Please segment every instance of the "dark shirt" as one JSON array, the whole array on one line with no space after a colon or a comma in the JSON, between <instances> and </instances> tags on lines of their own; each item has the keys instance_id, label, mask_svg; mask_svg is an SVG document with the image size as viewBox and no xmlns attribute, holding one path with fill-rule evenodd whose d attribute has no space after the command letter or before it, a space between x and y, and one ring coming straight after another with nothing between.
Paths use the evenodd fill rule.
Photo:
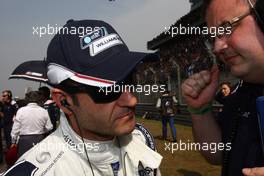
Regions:
<instances>
[{"instance_id":1,"label":"dark shirt","mask_svg":"<svg viewBox=\"0 0 264 176\"><path fill-rule=\"evenodd\" d=\"M16 113L17 109L17 105L16 104L14 105L8 104L4 104L2 112L3 112L4 116L3 121L3 125L5 126L14 124L13 123L13 118Z\"/></svg>"},{"instance_id":2,"label":"dark shirt","mask_svg":"<svg viewBox=\"0 0 264 176\"><path fill-rule=\"evenodd\" d=\"M60 114L60 110L55 103L55 102L47 104L46 105L45 103L43 107L47 110L52 124L53 125L53 129L51 130L52 132L56 130L57 122L58 120L59 122Z\"/></svg>"},{"instance_id":3,"label":"dark shirt","mask_svg":"<svg viewBox=\"0 0 264 176\"><path fill-rule=\"evenodd\" d=\"M261 147L261 141L256 110L256 98L263 95L263 87L255 84L244 83L239 86L236 92L235 92L226 99L223 110L219 115L220 115L219 123L222 130L222 139L224 143L230 142L230 137L232 132L237 131L234 140L228 161L227 167L228 175L231 176L238 176L242 175L242 169L246 167L249 168L255 167L264 166L264 159Z\"/></svg>"},{"instance_id":4,"label":"dark shirt","mask_svg":"<svg viewBox=\"0 0 264 176\"><path fill-rule=\"evenodd\" d=\"M172 96L166 95L164 96L162 96L161 99L161 107L162 115L167 116L173 116L175 114L174 109L173 99Z\"/></svg>"},{"instance_id":5,"label":"dark shirt","mask_svg":"<svg viewBox=\"0 0 264 176\"><path fill-rule=\"evenodd\" d=\"M215 99L218 103L223 104L224 104L227 97L228 96L224 96L220 90L216 95Z\"/></svg>"},{"instance_id":6,"label":"dark shirt","mask_svg":"<svg viewBox=\"0 0 264 176\"><path fill-rule=\"evenodd\" d=\"M3 128L3 117L0 117L0 128ZM4 106L2 102L0 102L0 112L3 113L3 106Z\"/></svg>"},{"instance_id":7,"label":"dark shirt","mask_svg":"<svg viewBox=\"0 0 264 176\"><path fill-rule=\"evenodd\" d=\"M0 112L4 111L3 110L3 104L4 103L0 102Z\"/></svg>"}]
</instances>

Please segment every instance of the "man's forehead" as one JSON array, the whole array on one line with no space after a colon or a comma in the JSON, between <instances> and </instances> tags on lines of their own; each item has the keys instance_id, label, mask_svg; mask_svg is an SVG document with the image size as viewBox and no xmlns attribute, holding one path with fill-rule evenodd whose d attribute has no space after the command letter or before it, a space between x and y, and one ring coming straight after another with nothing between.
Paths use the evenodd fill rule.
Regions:
<instances>
[{"instance_id":1,"label":"man's forehead","mask_svg":"<svg viewBox=\"0 0 264 176\"><path fill-rule=\"evenodd\" d=\"M236 16L238 16L245 12L248 7L246 0L212 0L211 4L210 5L207 10L206 16L206 20L209 26L217 26L224 22L224 21L228 21L235 17Z\"/></svg>"}]
</instances>

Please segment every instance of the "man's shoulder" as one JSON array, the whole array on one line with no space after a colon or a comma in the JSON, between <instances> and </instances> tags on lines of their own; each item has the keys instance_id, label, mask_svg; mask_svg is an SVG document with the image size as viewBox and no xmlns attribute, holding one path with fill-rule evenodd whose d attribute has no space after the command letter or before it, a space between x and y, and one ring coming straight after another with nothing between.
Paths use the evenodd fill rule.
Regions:
<instances>
[{"instance_id":1,"label":"man's shoulder","mask_svg":"<svg viewBox=\"0 0 264 176\"><path fill-rule=\"evenodd\" d=\"M257 84L248 83L241 81L235 86L235 87L231 94L228 96L227 96L224 104L226 107L226 105L230 106L230 104L236 104L239 106L245 104L247 104L247 106L251 106L248 104L252 104L254 107L256 98L263 95L264 86ZM245 101L246 100L248 101Z\"/></svg>"},{"instance_id":2,"label":"man's shoulder","mask_svg":"<svg viewBox=\"0 0 264 176\"><path fill-rule=\"evenodd\" d=\"M37 110L36 109L39 111L41 111L45 112L46 110L42 107L37 104L30 104L32 105L27 105L18 109L18 111L22 112L20 111L24 112L22 111L31 111L33 109Z\"/></svg>"},{"instance_id":3,"label":"man's shoulder","mask_svg":"<svg viewBox=\"0 0 264 176\"><path fill-rule=\"evenodd\" d=\"M3 107L6 111L14 111L18 109L18 108L17 104L4 104Z\"/></svg>"},{"instance_id":4,"label":"man's shoulder","mask_svg":"<svg viewBox=\"0 0 264 176\"><path fill-rule=\"evenodd\" d=\"M154 145L154 140L151 134L145 127L140 124L137 123L134 130L131 135L127 135L129 143L128 144L126 140L123 140L126 141L125 145L125 149L133 163L138 163L136 166L138 167L138 171L139 175L159 175L159 172L160 173L158 169L162 159L162 156L156 152L155 143ZM122 140L121 143L123 146L123 142ZM132 139L131 141L131 137L132 135Z\"/></svg>"},{"instance_id":5,"label":"man's shoulder","mask_svg":"<svg viewBox=\"0 0 264 176\"><path fill-rule=\"evenodd\" d=\"M36 145L31 149L21 156L14 166L9 169L4 175L5 176L24 176L43 175L51 169L52 169L56 162L59 161L62 156L66 153L66 149L65 144L61 138L54 132L52 134Z\"/></svg>"},{"instance_id":6,"label":"man's shoulder","mask_svg":"<svg viewBox=\"0 0 264 176\"><path fill-rule=\"evenodd\" d=\"M154 139L153 137L147 128L145 128L142 124L138 123L136 123L134 131L133 130L132 135L138 138L142 141L150 148L153 150L156 150L155 145Z\"/></svg>"},{"instance_id":7,"label":"man's shoulder","mask_svg":"<svg viewBox=\"0 0 264 176\"><path fill-rule=\"evenodd\" d=\"M18 112L22 112L30 108L26 105L26 106L21 107L16 111Z\"/></svg>"},{"instance_id":8,"label":"man's shoulder","mask_svg":"<svg viewBox=\"0 0 264 176\"><path fill-rule=\"evenodd\" d=\"M45 115L47 113L48 114L47 108L46 110L45 107L43 107L39 105L35 105L33 108L42 114L44 113Z\"/></svg>"},{"instance_id":9,"label":"man's shoulder","mask_svg":"<svg viewBox=\"0 0 264 176\"><path fill-rule=\"evenodd\" d=\"M7 171L5 172L3 176L33 176L34 174L38 169L34 164L30 162L25 160L20 160L22 161L19 161Z\"/></svg>"},{"instance_id":10,"label":"man's shoulder","mask_svg":"<svg viewBox=\"0 0 264 176\"><path fill-rule=\"evenodd\" d=\"M171 100L173 99L173 96L169 95L163 95L160 97L162 102L163 101L166 100L164 101Z\"/></svg>"}]
</instances>

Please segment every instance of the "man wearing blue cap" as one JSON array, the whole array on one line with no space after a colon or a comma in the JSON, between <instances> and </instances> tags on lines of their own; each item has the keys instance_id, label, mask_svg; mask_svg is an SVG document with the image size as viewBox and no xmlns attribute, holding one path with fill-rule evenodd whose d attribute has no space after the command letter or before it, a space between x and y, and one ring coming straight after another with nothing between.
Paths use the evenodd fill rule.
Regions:
<instances>
[{"instance_id":1,"label":"man wearing blue cap","mask_svg":"<svg viewBox=\"0 0 264 176\"><path fill-rule=\"evenodd\" d=\"M152 137L146 129L140 125L135 123L135 105L138 103L136 98L130 91L116 92L104 92L108 87L121 85L130 83L130 76L132 71L136 66L140 62L146 57L146 53L130 52L124 42L113 28L108 24L102 21L90 20L75 21L70 20L59 33L55 35L49 45L47 53L47 65L49 84L53 86L52 94L53 99L61 110L60 125L57 130L40 143L34 148L21 157L13 168L5 173L5 175L17 175L21 176L28 175L79 175L95 176L102 175L124 176L147 175L160 175L159 167L162 157L155 150L154 142ZM66 29L75 29L82 28L93 29L93 31L81 36L72 32L69 34Z\"/></svg>"}]
</instances>

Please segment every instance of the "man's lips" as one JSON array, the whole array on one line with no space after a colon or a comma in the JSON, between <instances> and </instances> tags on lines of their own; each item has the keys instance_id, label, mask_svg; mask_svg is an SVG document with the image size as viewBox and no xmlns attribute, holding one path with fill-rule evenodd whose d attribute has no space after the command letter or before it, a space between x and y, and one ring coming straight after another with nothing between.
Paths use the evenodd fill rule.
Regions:
<instances>
[{"instance_id":1,"label":"man's lips","mask_svg":"<svg viewBox=\"0 0 264 176\"><path fill-rule=\"evenodd\" d=\"M234 56L229 56L224 58L224 59L226 63L230 63L234 58L236 58L237 55L232 55Z\"/></svg>"},{"instance_id":2,"label":"man's lips","mask_svg":"<svg viewBox=\"0 0 264 176\"><path fill-rule=\"evenodd\" d=\"M134 111L131 110L129 111L128 112L121 115L116 118L116 119L120 119L126 117L126 116L133 117L134 115Z\"/></svg>"}]
</instances>

